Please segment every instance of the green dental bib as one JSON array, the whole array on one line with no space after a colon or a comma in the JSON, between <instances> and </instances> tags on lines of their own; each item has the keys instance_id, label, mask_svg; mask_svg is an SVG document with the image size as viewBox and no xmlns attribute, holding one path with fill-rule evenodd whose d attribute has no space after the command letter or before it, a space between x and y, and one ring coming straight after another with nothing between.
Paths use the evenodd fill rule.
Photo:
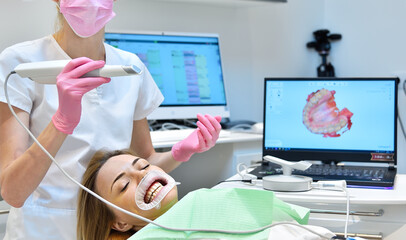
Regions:
<instances>
[{"instance_id":1,"label":"green dental bib","mask_svg":"<svg viewBox=\"0 0 406 240\"><path fill-rule=\"evenodd\" d=\"M201 189L189 193L164 214L154 221L165 226L177 228L219 229L224 230L253 230L274 223L282 221L295 221L301 224L307 224L309 216L310 210L296 205L286 203L275 197L272 191L232 188L230 189ZM184 232L167 230L156 226L152 224L148 224L130 238L130 240L155 239L235 239L253 240L267 239L269 234L269 228L259 232L248 234L232 234L209 232Z\"/></svg>"}]
</instances>

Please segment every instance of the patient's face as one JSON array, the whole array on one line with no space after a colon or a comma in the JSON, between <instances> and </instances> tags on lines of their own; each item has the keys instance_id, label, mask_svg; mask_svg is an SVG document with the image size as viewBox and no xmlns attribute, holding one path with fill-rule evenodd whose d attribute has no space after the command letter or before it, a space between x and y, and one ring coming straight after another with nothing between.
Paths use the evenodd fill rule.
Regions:
<instances>
[{"instance_id":1,"label":"patient's face","mask_svg":"<svg viewBox=\"0 0 406 240\"><path fill-rule=\"evenodd\" d=\"M161 207L158 209L154 208L149 210L143 210L138 207L135 202L135 195L137 187L141 180L149 171L154 170L164 172L163 170L156 166L151 164L144 159L133 156L133 155L124 154L122 155L114 156L107 161L100 170L96 180L96 190L102 197L115 204L127 210L152 220L160 216L176 203L178 199L176 186L172 188L172 189L161 202ZM112 210L118 218L134 226L136 231L146 225L147 223L141 220L136 219L115 209Z\"/></svg>"}]
</instances>

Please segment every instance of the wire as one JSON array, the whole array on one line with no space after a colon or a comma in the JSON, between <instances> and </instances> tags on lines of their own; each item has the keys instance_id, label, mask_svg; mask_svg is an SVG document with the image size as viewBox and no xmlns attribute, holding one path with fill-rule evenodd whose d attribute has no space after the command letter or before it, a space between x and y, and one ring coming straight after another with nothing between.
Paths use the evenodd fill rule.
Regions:
<instances>
[{"instance_id":1,"label":"wire","mask_svg":"<svg viewBox=\"0 0 406 240\"><path fill-rule=\"evenodd\" d=\"M184 124L186 125L190 125L194 127L197 127L196 121L189 119L184 119Z\"/></svg>"},{"instance_id":2,"label":"wire","mask_svg":"<svg viewBox=\"0 0 406 240\"><path fill-rule=\"evenodd\" d=\"M406 139L406 132L405 128L403 124L402 117L401 119L400 113L398 116L400 125L401 127L401 129L405 139ZM398 114L399 112L399 107L398 109Z\"/></svg>"},{"instance_id":3,"label":"wire","mask_svg":"<svg viewBox=\"0 0 406 240\"><path fill-rule=\"evenodd\" d=\"M406 78L403 82L403 90L406 96Z\"/></svg>"},{"instance_id":4,"label":"wire","mask_svg":"<svg viewBox=\"0 0 406 240\"><path fill-rule=\"evenodd\" d=\"M196 122L193 121L189 119L183 119L181 120L164 120L160 121L156 120L148 120L148 123L151 131L160 131L175 130L190 129L194 129L197 127Z\"/></svg>"},{"instance_id":5,"label":"wire","mask_svg":"<svg viewBox=\"0 0 406 240\"><path fill-rule=\"evenodd\" d=\"M252 174L248 173L248 167L243 163L239 163L236 168L237 172L237 173L241 178L243 183L250 185L256 185L256 183L260 180L257 180L257 176L256 176ZM250 168L255 166L259 166L259 164L254 164L250 166ZM240 168L242 167L243 169Z\"/></svg>"},{"instance_id":6,"label":"wire","mask_svg":"<svg viewBox=\"0 0 406 240\"><path fill-rule=\"evenodd\" d=\"M346 197L346 217L345 226L344 237L347 238L348 231L349 215L350 199L350 195L349 197L348 190L345 188L343 188L344 193L345 191Z\"/></svg>"},{"instance_id":7,"label":"wire","mask_svg":"<svg viewBox=\"0 0 406 240\"><path fill-rule=\"evenodd\" d=\"M402 132L405 139L406 139L406 130L401 117L400 115L399 106L398 109L398 116ZM406 96L406 78L404 81L403 79L403 83L402 87L404 95Z\"/></svg>"},{"instance_id":8,"label":"wire","mask_svg":"<svg viewBox=\"0 0 406 240\"><path fill-rule=\"evenodd\" d=\"M171 130L176 129L190 129L192 128L181 125L169 122L165 122L167 123L163 123L160 130L161 131Z\"/></svg>"},{"instance_id":9,"label":"wire","mask_svg":"<svg viewBox=\"0 0 406 240\"><path fill-rule=\"evenodd\" d=\"M252 130L252 125L250 124L238 124L230 128L228 129L230 130L244 130L248 131Z\"/></svg>"},{"instance_id":10,"label":"wire","mask_svg":"<svg viewBox=\"0 0 406 240\"><path fill-rule=\"evenodd\" d=\"M320 181L318 182L313 182L312 184L312 188L316 188L325 190L330 191L341 191L345 193L346 199L346 217L344 229L344 237L347 238L348 230L349 217L350 209L349 211L350 205L350 196L346 187L346 182L344 181L341 185L337 184L334 184L334 182L339 183L343 181Z\"/></svg>"},{"instance_id":11,"label":"wire","mask_svg":"<svg viewBox=\"0 0 406 240\"><path fill-rule=\"evenodd\" d=\"M42 145L31 132L18 117L10 103L10 100L8 94L8 82L11 75L16 73L15 71L11 71L7 76L5 80L4 87L5 95L8 106L12 114L20 125L26 130L29 135L33 140L52 161L63 174L71 181L77 185L82 189L90 194L99 200L107 205L128 215L151 224L155 225L164 229L175 231L188 231L211 232L221 233L240 234L246 234L259 232L264 230L270 228L280 225L294 225L302 228L322 238L326 239L330 239L306 227L296 223L288 222L280 222L267 225L256 229L250 230L232 230L210 229L188 228L178 228L165 226L146 218L128 211L106 200L94 192L84 186L79 182L70 176L59 164L54 158Z\"/></svg>"}]
</instances>

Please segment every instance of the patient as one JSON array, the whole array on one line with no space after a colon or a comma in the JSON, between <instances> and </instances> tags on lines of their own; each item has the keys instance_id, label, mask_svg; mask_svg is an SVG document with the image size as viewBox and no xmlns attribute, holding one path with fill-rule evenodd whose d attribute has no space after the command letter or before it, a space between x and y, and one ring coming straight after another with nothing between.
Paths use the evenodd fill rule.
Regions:
<instances>
[{"instance_id":1,"label":"patient","mask_svg":"<svg viewBox=\"0 0 406 240\"><path fill-rule=\"evenodd\" d=\"M153 220L160 216L170 208L178 201L177 190L176 185L171 189L166 189L168 192L161 202L160 209L154 208L147 210L143 210L138 207L136 203L136 190L141 180L147 173L154 172L163 173L157 177L155 176L153 182L148 187L145 183L140 187L143 193L142 200L147 204L153 201L156 196L152 192L149 188L156 188L160 191L165 191L167 181L166 176L170 178L163 170L156 166L152 165L144 159L136 157L131 151L125 150L119 150L110 152L104 151L100 151L95 154L89 163L88 167L83 176L82 180L82 184L102 197L114 204L134 213ZM126 239L138 230L145 226L146 222L136 219L109 206L94 197L80 188L78 200L78 216L77 231L78 239L84 240L105 239Z\"/></svg>"},{"instance_id":2,"label":"patient","mask_svg":"<svg viewBox=\"0 0 406 240\"><path fill-rule=\"evenodd\" d=\"M129 211L169 227L187 229L225 229L231 231L257 229L275 222L293 221L302 224L307 224L310 213L309 209L286 203L276 198L272 191L260 191L253 189L200 189L189 193L178 202L177 188L173 179L157 166L152 165L146 160L136 157L132 152L125 150L108 152L102 151L97 152L91 160L82 180L82 184L112 203ZM81 189L78 200L78 213L77 234L79 240L91 240L152 239L184 239L188 238L201 239L266 239L276 233L280 236L280 228L265 229L258 232L244 235L225 233L181 230L183 231L171 231L152 225L130 216L107 205ZM321 239L308 237L309 232L292 227L282 225L284 238L273 237L272 239ZM286 237L287 233L294 237L290 238ZM335 236L331 232L327 232L331 236ZM160 205L154 205L160 200Z\"/></svg>"}]
</instances>

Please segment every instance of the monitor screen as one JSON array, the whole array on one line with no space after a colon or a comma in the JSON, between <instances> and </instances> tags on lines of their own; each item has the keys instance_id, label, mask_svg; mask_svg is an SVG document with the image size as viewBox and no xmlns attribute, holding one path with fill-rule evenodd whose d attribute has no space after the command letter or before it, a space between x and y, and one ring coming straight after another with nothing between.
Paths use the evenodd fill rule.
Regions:
<instances>
[{"instance_id":1,"label":"monitor screen","mask_svg":"<svg viewBox=\"0 0 406 240\"><path fill-rule=\"evenodd\" d=\"M265 78L264 127L263 155L270 155L293 161L306 160L367 162L367 161L396 163L397 131L397 78L306 78L302 79L286 78Z\"/></svg>"},{"instance_id":2,"label":"monitor screen","mask_svg":"<svg viewBox=\"0 0 406 240\"><path fill-rule=\"evenodd\" d=\"M224 117L229 117L227 105L223 75L220 52L219 39L218 35L214 34L180 34L163 32L155 33L117 33L109 32L105 34L105 42L120 49L136 54L147 67L160 90L165 98L161 106L148 117L150 119L173 119L196 118L197 113L217 115Z\"/></svg>"}]
</instances>

